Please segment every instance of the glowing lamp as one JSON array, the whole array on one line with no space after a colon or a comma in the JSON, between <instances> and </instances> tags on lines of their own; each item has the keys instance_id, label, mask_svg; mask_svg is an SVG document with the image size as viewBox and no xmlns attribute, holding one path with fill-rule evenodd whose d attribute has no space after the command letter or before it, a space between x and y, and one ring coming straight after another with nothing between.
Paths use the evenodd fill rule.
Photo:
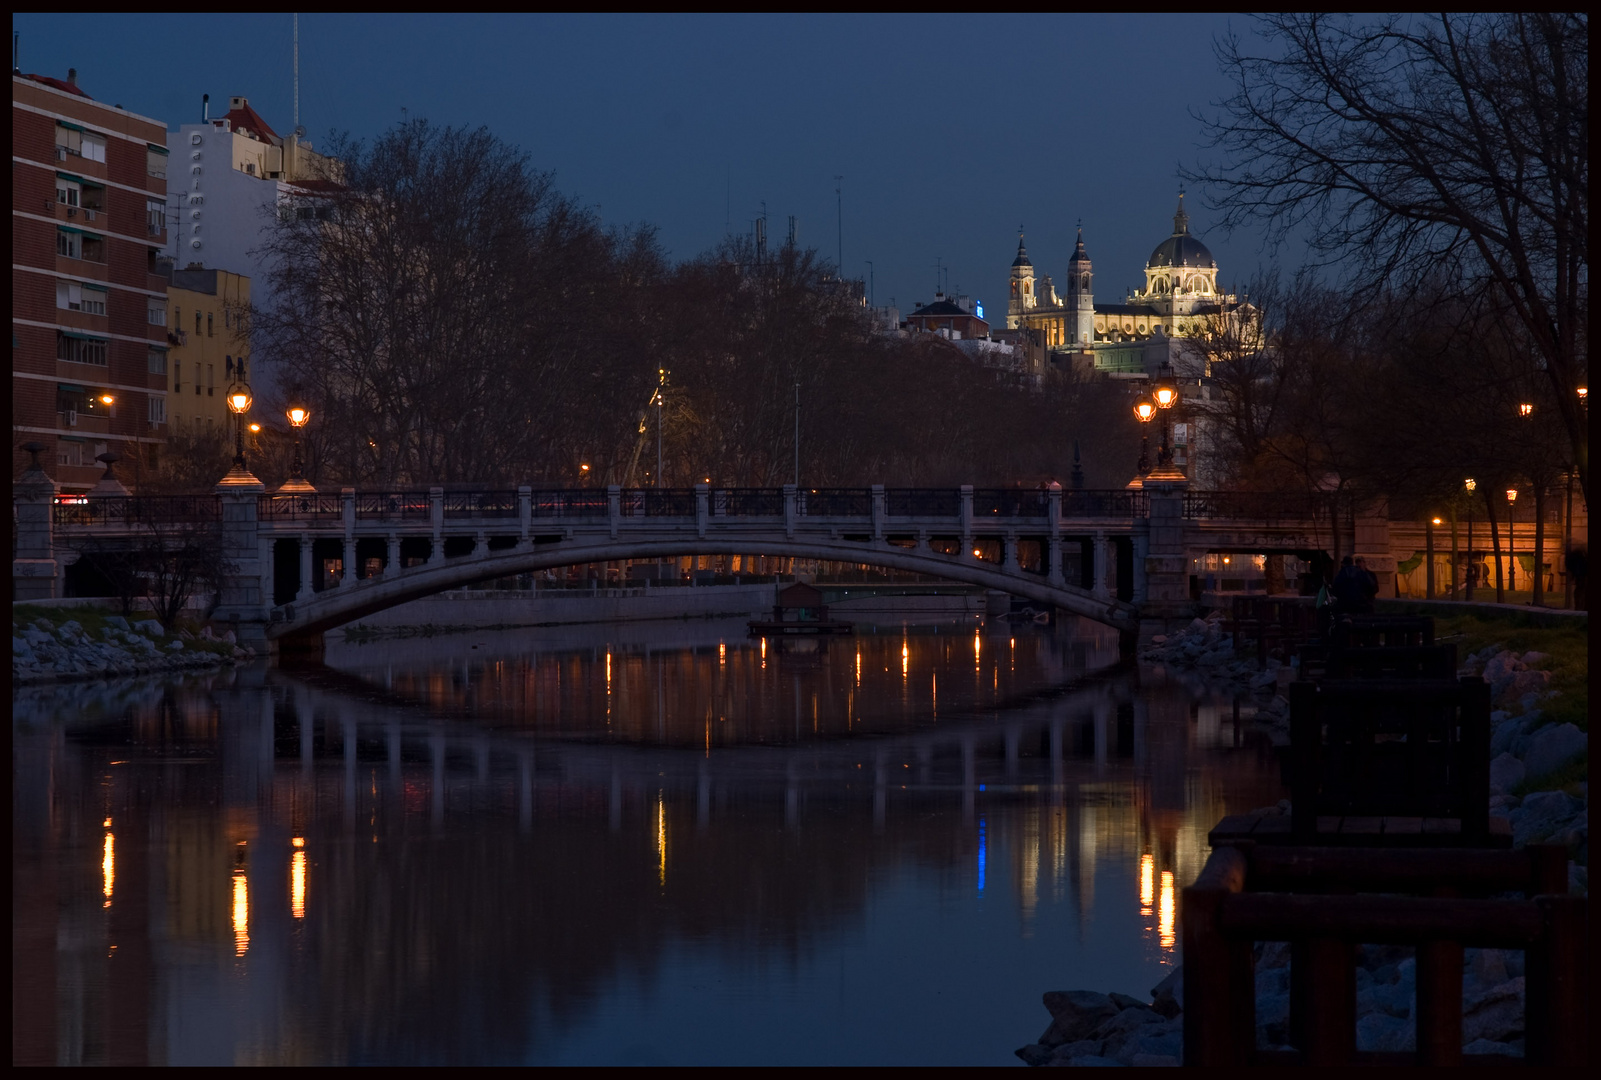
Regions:
<instances>
[{"instance_id":1,"label":"glowing lamp","mask_svg":"<svg viewBox=\"0 0 1601 1080\"><path fill-rule=\"evenodd\" d=\"M228 389L226 398L228 406L234 413L242 415L249 410L253 402L253 397L247 384L242 383L236 383Z\"/></svg>"},{"instance_id":2,"label":"glowing lamp","mask_svg":"<svg viewBox=\"0 0 1601 1080\"><path fill-rule=\"evenodd\" d=\"M1472 478L1467 478L1464 482L1465 490L1470 493L1476 490L1476 481Z\"/></svg>"},{"instance_id":3,"label":"glowing lamp","mask_svg":"<svg viewBox=\"0 0 1601 1080\"><path fill-rule=\"evenodd\" d=\"M286 411L286 417L291 425L297 428L304 426L309 421L310 411L301 405L291 405Z\"/></svg>"},{"instance_id":4,"label":"glowing lamp","mask_svg":"<svg viewBox=\"0 0 1601 1080\"><path fill-rule=\"evenodd\" d=\"M1435 526L1439 526L1443 523L1441 517L1435 517L1431 519L1431 523Z\"/></svg>"},{"instance_id":5,"label":"glowing lamp","mask_svg":"<svg viewBox=\"0 0 1601 1080\"><path fill-rule=\"evenodd\" d=\"M1582 404L1587 401L1587 387L1581 386L1576 388L1576 392Z\"/></svg>"},{"instance_id":6,"label":"glowing lamp","mask_svg":"<svg viewBox=\"0 0 1601 1080\"><path fill-rule=\"evenodd\" d=\"M261 424L252 422L249 426L249 430L254 434L259 433L261 429Z\"/></svg>"},{"instance_id":7,"label":"glowing lamp","mask_svg":"<svg viewBox=\"0 0 1601 1080\"><path fill-rule=\"evenodd\" d=\"M1519 415L1526 418L1532 415L1534 408L1533 404L1529 403L1521 403L1518 407Z\"/></svg>"},{"instance_id":8,"label":"glowing lamp","mask_svg":"<svg viewBox=\"0 0 1601 1080\"><path fill-rule=\"evenodd\" d=\"M1515 503L1519 491L1514 487L1509 487L1506 491L1506 496L1509 504Z\"/></svg>"},{"instance_id":9,"label":"glowing lamp","mask_svg":"<svg viewBox=\"0 0 1601 1080\"><path fill-rule=\"evenodd\" d=\"M1179 391L1168 364L1164 364L1152 389L1152 395L1158 408L1165 410L1171 408L1177 401L1179 397Z\"/></svg>"},{"instance_id":10,"label":"glowing lamp","mask_svg":"<svg viewBox=\"0 0 1601 1080\"><path fill-rule=\"evenodd\" d=\"M104 404L108 406L114 403L114 398L111 394L108 393L100 395L99 400Z\"/></svg>"},{"instance_id":11,"label":"glowing lamp","mask_svg":"<svg viewBox=\"0 0 1601 1080\"><path fill-rule=\"evenodd\" d=\"M1133 411L1137 420L1143 423L1148 423L1153 419L1157 406L1151 399L1142 396L1134 402Z\"/></svg>"}]
</instances>

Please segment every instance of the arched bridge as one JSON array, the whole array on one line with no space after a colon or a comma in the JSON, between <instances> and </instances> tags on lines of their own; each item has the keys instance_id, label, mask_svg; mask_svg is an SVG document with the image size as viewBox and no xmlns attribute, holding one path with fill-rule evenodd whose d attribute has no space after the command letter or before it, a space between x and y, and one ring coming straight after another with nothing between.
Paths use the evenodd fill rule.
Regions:
<instances>
[{"instance_id":1,"label":"arched bridge","mask_svg":"<svg viewBox=\"0 0 1601 1080\"><path fill-rule=\"evenodd\" d=\"M14 489L19 536L13 576L16 596L61 595L60 575L90 537L104 541L203 526L217 539L227 565L214 618L233 624L245 641L307 637L380 610L474 582L582 563L708 555L794 557L913 571L1000 590L1130 631L1143 619L1188 615L1190 555L1213 550L1323 550L1331 547L1328 528L1303 501L1259 495L1252 506L1214 493L1188 492L1184 482L1147 482L1143 490L898 489L879 486L849 489L620 489L508 490L266 493L256 482L220 485L215 496L82 498L69 501L31 493L27 473Z\"/></svg>"}]
</instances>

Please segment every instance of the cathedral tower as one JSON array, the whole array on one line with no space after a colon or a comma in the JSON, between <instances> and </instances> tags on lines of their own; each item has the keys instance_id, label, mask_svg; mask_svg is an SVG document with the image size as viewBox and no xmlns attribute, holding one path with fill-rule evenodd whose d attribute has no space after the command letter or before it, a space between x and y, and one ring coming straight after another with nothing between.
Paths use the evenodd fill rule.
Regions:
<instances>
[{"instance_id":1,"label":"cathedral tower","mask_svg":"<svg viewBox=\"0 0 1601 1080\"><path fill-rule=\"evenodd\" d=\"M1018 252L1011 267L1010 292L1006 325L1008 329L1015 329L1022 325L1022 316L1036 307L1037 301L1034 283L1034 269L1025 249L1022 231L1020 227Z\"/></svg>"},{"instance_id":2,"label":"cathedral tower","mask_svg":"<svg viewBox=\"0 0 1601 1080\"><path fill-rule=\"evenodd\" d=\"M1078 350L1088 350L1093 343L1094 335L1094 308L1092 282L1092 264L1086 252L1080 226L1075 251L1068 264L1068 286L1065 306L1068 310L1068 325L1071 329L1071 340Z\"/></svg>"}]
</instances>

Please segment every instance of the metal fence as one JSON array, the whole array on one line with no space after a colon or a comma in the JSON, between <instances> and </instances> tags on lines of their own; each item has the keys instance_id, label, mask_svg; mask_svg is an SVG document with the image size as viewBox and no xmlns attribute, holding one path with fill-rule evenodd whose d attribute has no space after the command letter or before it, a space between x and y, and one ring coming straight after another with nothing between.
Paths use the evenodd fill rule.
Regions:
<instances>
[{"instance_id":1,"label":"metal fence","mask_svg":"<svg viewBox=\"0 0 1601 1080\"><path fill-rule=\"evenodd\" d=\"M495 491L448 491L443 494L443 510L445 518L517 518L520 514L517 490L499 490Z\"/></svg>"},{"instance_id":2,"label":"metal fence","mask_svg":"<svg viewBox=\"0 0 1601 1080\"><path fill-rule=\"evenodd\" d=\"M1183 496L1183 517L1198 519L1215 518L1260 521L1327 519L1333 509L1348 520L1355 510L1350 497L1297 492L1186 491Z\"/></svg>"},{"instance_id":3,"label":"metal fence","mask_svg":"<svg viewBox=\"0 0 1601 1080\"><path fill-rule=\"evenodd\" d=\"M257 502L257 519L264 522L279 521L333 522L341 521L343 517L343 499L339 494L312 493L272 494L259 496Z\"/></svg>"},{"instance_id":4,"label":"metal fence","mask_svg":"<svg viewBox=\"0 0 1601 1080\"><path fill-rule=\"evenodd\" d=\"M844 489L805 489L797 492L797 514L804 516L832 517L843 516L870 517L872 512L872 491L867 488L848 488Z\"/></svg>"},{"instance_id":5,"label":"metal fence","mask_svg":"<svg viewBox=\"0 0 1601 1080\"><path fill-rule=\"evenodd\" d=\"M221 521L220 502L215 495L182 495L154 496L133 496L87 497L58 500L53 508L55 525L61 527L84 526L111 526L213 523Z\"/></svg>"},{"instance_id":6,"label":"metal fence","mask_svg":"<svg viewBox=\"0 0 1601 1080\"><path fill-rule=\"evenodd\" d=\"M1149 497L1145 492L1123 489L1102 490L1063 490L1062 495L1062 517L1118 517L1143 518L1149 516Z\"/></svg>"},{"instance_id":7,"label":"metal fence","mask_svg":"<svg viewBox=\"0 0 1601 1080\"><path fill-rule=\"evenodd\" d=\"M535 519L586 517L605 517L609 515L609 501L606 491L584 490L575 491L563 490L549 491L534 491L531 496L531 513Z\"/></svg>"},{"instance_id":8,"label":"metal fence","mask_svg":"<svg viewBox=\"0 0 1601 1080\"><path fill-rule=\"evenodd\" d=\"M402 491L398 492L357 492L355 496L355 515L361 520L425 521L432 517L432 500L429 491Z\"/></svg>"},{"instance_id":9,"label":"metal fence","mask_svg":"<svg viewBox=\"0 0 1601 1080\"><path fill-rule=\"evenodd\" d=\"M900 489L892 488L885 491L886 514L891 517L931 517L954 518L960 514L960 492L952 489Z\"/></svg>"},{"instance_id":10,"label":"metal fence","mask_svg":"<svg viewBox=\"0 0 1601 1080\"><path fill-rule=\"evenodd\" d=\"M692 517L696 515L696 492L692 489L638 489L621 492L621 511L624 516L639 517L660 517L665 516Z\"/></svg>"},{"instance_id":11,"label":"metal fence","mask_svg":"<svg viewBox=\"0 0 1601 1080\"><path fill-rule=\"evenodd\" d=\"M1006 517L1010 518L1047 517L1049 512L1049 502L1047 492L1041 489L978 489L973 492L973 510L974 518Z\"/></svg>"},{"instance_id":12,"label":"metal fence","mask_svg":"<svg viewBox=\"0 0 1601 1080\"><path fill-rule=\"evenodd\" d=\"M782 489L762 488L724 489L711 491L711 513L720 516L757 517L781 517L784 513L784 494Z\"/></svg>"}]
</instances>

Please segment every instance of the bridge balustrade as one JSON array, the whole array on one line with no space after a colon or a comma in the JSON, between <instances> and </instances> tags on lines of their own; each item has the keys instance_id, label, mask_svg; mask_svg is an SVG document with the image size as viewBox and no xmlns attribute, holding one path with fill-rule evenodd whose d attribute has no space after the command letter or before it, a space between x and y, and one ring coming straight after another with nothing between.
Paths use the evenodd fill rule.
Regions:
<instances>
[{"instance_id":1,"label":"bridge balustrade","mask_svg":"<svg viewBox=\"0 0 1601 1080\"><path fill-rule=\"evenodd\" d=\"M638 489L621 492L621 514L627 517L686 517L693 518L696 514L696 492L692 489Z\"/></svg>"},{"instance_id":2,"label":"bridge balustrade","mask_svg":"<svg viewBox=\"0 0 1601 1080\"><path fill-rule=\"evenodd\" d=\"M872 493L870 488L845 488L835 489L821 488L817 489L805 489L797 492L797 514L810 517L869 517L872 512Z\"/></svg>"},{"instance_id":3,"label":"bridge balustrade","mask_svg":"<svg viewBox=\"0 0 1601 1080\"><path fill-rule=\"evenodd\" d=\"M609 515L608 492L601 490L549 490L531 492L531 514L535 519L605 517ZM628 513L627 502L629 496L638 493L628 492L623 495L623 513Z\"/></svg>"},{"instance_id":4,"label":"bridge balustrade","mask_svg":"<svg viewBox=\"0 0 1601 1080\"><path fill-rule=\"evenodd\" d=\"M933 517L956 518L960 513L960 491L953 489L908 489L892 488L885 491L886 514L891 517Z\"/></svg>"},{"instance_id":5,"label":"bridge balustrade","mask_svg":"<svg viewBox=\"0 0 1601 1080\"><path fill-rule=\"evenodd\" d=\"M443 511L445 518L514 518L519 516L519 498L516 490L500 490L496 491L446 491L443 496Z\"/></svg>"},{"instance_id":6,"label":"bridge balustrade","mask_svg":"<svg viewBox=\"0 0 1601 1080\"><path fill-rule=\"evenodd\" d=\"M337 494L315 493L296 493L292 494L270 494L258 496L257 509L258 520L265 522L289 521L319 523L336 523L343 520L343 498Z\"/></svg>"},{"instance_id":7,"label":"bridge balustrade","mask_svg":"<svg viewBox=\"0 0 1601 1080\"><path fill-rule=\"evenodd\" d=\"M1301 492L1263 492L1185 491L1183 498L1183 517L1195 519L1220 518L1251 521L1314 520L1328 517L1331 506L1330 497ZM1354 513L1354 505L1349 497L1341 497L1337 508L1348 520Z\"/></svg>"},{"instance_id":8,"label":"bridge balustrade","mask_svg":"<svg viewBox=\"0 0 1601 1080\"><path fill-rule=\"evenodd\" d=\"M973 492L973 512L975 520L990 517L1027 518L1043 518L1048 516L1049 504L1047 492L1041 489L978 489Z\"/></svg>"},{"instance_id":9,"label":"bridge balustrade","mask_svg":"<svg viewBox=\"0 0 1601 1080\"><path fill-rule=\"evenodd\" d=\"M1143 492L1123 489L1093 490L1074 489L1062 491L1062 517L1114 517L1145 518L1149 516L1149 495Z\"/></svg>"},{"instance_id":10,"label":"bridge balustrade","mask_svg":"<svg viewBox=\"0 0 1601 1080\"><path fill-rule=\"evenodd\" d=\"M355 496L355 513L358 520L399 520L427 521L431 518L432 504L430 493L426 491L405 492L357 492Z\"/></svg>"},{"instance_id":11,"label":"bridge balustrade","mask_svg":"<svg viewBox=\"0 0 1601 1080\"><path fill-rule=\"evenodd\" d=\"M712 492L712 513L718 516L756 517L782 517L784 513L784 493L782 489L764 488L717 489Z\"/></svg>"},{"instance_id":12,"label":"bridge balustrade","mask_svg":"<svg viewBox=\"0 0 1601 1080\"><path fill-rule=\"evenodd\" d=\"M55 502L53 509L53 521L56 526L109 526L209 523L221 521L220 503L216 495L157 495L153 496L102 497L66 499Z\"/></svg>"}]
</instances>

